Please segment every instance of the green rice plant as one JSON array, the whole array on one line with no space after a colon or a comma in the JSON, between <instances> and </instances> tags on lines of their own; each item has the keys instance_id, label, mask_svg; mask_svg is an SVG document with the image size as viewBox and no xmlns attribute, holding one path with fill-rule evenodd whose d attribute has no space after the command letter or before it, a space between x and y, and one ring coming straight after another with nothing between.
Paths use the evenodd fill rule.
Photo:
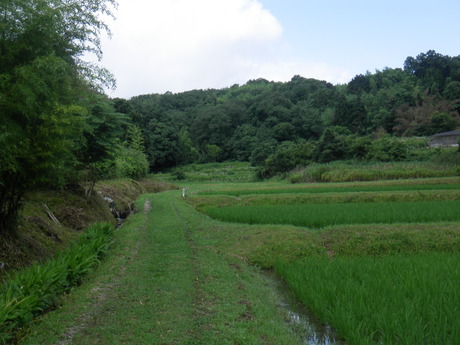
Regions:
<instances>
[{"instance_id":1,"label":"green rice plant","mask_svg":"<svg viewBox=\"0 0 460 345\"><path fill-rule=\"evenodd\" d=\"M416 345L420 344L443 345L460 344L460 328L457 323L460 318L460 269L460 253L434 253L405 256L365 257L316 257L290 262L277 262L276 270L290 286L301 301L323 321L331 325L352 345L382 344L387 345Z\"/></svg>"},{"instance_id":2,"label":"green rice plant","mask_svg":"<svg viewBox=\"0 0 460 345\"><path fill-rule=\"evenodd\" d=\"M460 184L456 183L449 183L445 184L417 184L375 185L369 185L331 186L309 186L285 188L255 189L228 190L224 191L205 191L197 193L199 195L219 195L240 196L244 195L273 194L306 194L329 193L372 192L408 191L420 191L443 190L460 190Z\"/></svg>"},{"instance_id":3,"label":"green rice plant","mask_svg":"<svg viewBox=\"0 0 460 345\"><path fill-rule=\"evenodd\" d=\"M42 264L35 264L25 269L12 274L8 277L0 288L0 343L6 343L14 339L14 332L30 322L33 317L45 311L53 306L60 295L79 283L82 277L97 265L102 257L106 255L113 236L113 226L107 223L95 224L86 231L84 235L66 251L61 253L54 259Z\"/></svg>"},{"instance_id":4,"label":"green rice plant","mask_svg":"<svg viewBox=\"0 0 460 345\"><path fill-rule=\"evenodd\" d=\"M346 204L342 203L328 204L285 205L265 206L251 206L213 207L207 207L202 210L210 216L223 221L254 224L288 224L313 228L319 228L331 225L346 224L404 223L434 222L449 221L460 221L460 200L452 201L434 201L355 203Z\"/></svg>"}]
</instances>

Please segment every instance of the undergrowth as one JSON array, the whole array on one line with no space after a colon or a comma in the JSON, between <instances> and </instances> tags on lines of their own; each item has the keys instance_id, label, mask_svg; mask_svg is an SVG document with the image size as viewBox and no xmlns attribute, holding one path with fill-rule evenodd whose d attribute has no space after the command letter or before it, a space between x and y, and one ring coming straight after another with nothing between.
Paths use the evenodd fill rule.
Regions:
<instances>
[{"instance_id":1,"label":"undergrowth","mask_svg":"<svg viewBox=\"0 0 460 345\"><path fill-rule=\"evenodd\" d=\"M54 259L42 264L36 264L12 274L8 277L0 288L0 343L7 343L13 341L23 328L37 315L53 307L61 295L80 283L82 277L97 266L102 258L107 254L113 235L113 226L108 223L100 223L92 226L67 250L61 253Z\"/></svg>"}]
</instances>

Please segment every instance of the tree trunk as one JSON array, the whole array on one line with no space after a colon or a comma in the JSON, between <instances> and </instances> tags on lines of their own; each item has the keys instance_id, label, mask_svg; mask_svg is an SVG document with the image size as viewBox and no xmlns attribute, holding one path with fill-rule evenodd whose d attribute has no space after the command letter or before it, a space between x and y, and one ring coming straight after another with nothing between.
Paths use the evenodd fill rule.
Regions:
<instances>
[{"instance_id":1,"label":"tree trunk","mask_svg":"<svg viewBox=\"0 0 460 345\"><path fill-rule=\"evenodd\" d=\"M12 172L3 172L0 176L0 235L13 234L16 230L19 212L20 211L22 198L26 189L25 184L20 175Z\"/></svg>"}]
</instances>

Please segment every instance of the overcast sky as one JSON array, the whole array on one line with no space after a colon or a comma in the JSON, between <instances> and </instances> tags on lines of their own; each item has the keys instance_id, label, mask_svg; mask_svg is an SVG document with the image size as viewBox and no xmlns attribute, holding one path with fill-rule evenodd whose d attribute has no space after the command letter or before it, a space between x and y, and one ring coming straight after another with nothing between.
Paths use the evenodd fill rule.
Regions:
<instances>
[{"instance_id":1,"label":"overcast sky","mask_svg":"<svg viewBox=\"0 0 460 345\"><path fill-rule=\"evenodd\" d=\"M444 55L460 56L460 0L454 0L315 0L118 0L119 6L115 13L117 20L108 22L113 35L112 39L103 38L103 58L102 65L112 71L116 78L118 87L115 92L108 92L109 96L128 98L142 94L186 91L194 89L222 88L245 83L250 79L263 78L276 81L288 81L295 75L329 81L334 84L348 82L354 75L388 67L402 67L406 56L414 56L432 49Z\"/></svg>"}]
</instances>

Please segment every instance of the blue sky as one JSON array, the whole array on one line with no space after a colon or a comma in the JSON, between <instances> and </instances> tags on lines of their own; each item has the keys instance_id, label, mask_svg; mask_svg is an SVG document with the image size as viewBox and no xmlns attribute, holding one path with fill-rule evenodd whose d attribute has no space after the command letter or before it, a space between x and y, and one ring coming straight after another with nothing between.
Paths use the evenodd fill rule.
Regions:
<instances>
[{"instance_id":1,"label":"blue sky","mask_svg":"<svg viewBox=\"0 0 460 345\"><path fill-rule=\"evenodd\" d=\"M388 67L402 67L406 58L432 49L444 55L460 56L460 0L417 1L409 0L364 1L358 0L339 1L261 0L118 0L117 21L108 23L114 36L111 40L103 39L104 58L102 64L114 73L119 86L115 92L109 92L109 96L129 98L136 95L150 93L179 92L195 89L221 88L244 83L251 79L260 78L278 81L287 81L294 75L325 80L335 84L348 82L354 75Z\"/></svg>"},{"instance_id":2,"label":"blue sky","mask_svg":"<svg viewBox=\"0 0 460 345\"><path fill-rule=\"evenodd\" d=\"M400 67L407 56L414 56L432 49L442 54L455 56L460 54L460 1L448 0L432 1L420 0L350 1L337 1L263 0L264 6L274 14L284 28L283 37L292 46L292 54L335 64L341 64L357 73L384 67Z\"/></svg>"}]
</instances>

